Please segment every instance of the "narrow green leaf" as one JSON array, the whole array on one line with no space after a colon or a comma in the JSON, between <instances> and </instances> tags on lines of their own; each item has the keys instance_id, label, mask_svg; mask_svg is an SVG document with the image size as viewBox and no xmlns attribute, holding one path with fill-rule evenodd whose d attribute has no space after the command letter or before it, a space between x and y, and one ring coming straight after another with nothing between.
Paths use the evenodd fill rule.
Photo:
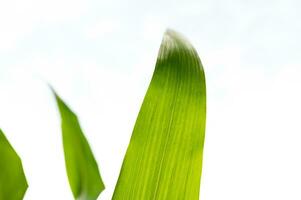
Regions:
<instances>
[{"instance_id":1,"label":"narrow green leaf","mask_svg":"<svg viewBox=\"0 0 301 200\"><path fill-rule=\"evenodd\" d=\"M190 43L179 34L171 30L167 30L163 38L158 57L154 73L136 122L130 142L123 163L119 177L113 196L113 200L164 200L168 199L177 200L197 200L199 196L205 128L206 108L206 91L204 71L200 60L196 52Z\"/></svg>"},{"instance_id":2,"label":"narrow green leaf","mask_svg":"<svg viewBox=\"0 0 301 200\"><path fill-rule=\"evenodd\" d=\"M6 138L4 134L0 128L0 200L22 200L28 187L25 175L23 169L21 160L9 142Z\"/></svg>"},{"instance_id":3,"label":"narrow green leaf","mask_svg":"<svg viewBox=\"0 0 301 200\"><path fill-rule=\"evenodd\" d=\"M97 163L94 157L87 140L84 135L80 127L80 125L76 115L74 114L62 100L53 90L61 116L62 122L61 126L62 126L63 145L64 149L65 159L66 168L70 186L75 199L84 200L95 200L104 189L105 187L100 175Z\"/></svg>"}]
</instances>

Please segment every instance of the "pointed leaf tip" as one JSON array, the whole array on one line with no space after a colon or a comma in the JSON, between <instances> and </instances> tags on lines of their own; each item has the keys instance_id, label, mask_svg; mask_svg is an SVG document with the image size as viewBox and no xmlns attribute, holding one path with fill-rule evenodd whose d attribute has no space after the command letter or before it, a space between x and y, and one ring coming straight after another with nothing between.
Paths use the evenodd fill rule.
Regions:
<instances>
[{"instance_id":1,"label":"pointed leaf tip","mask_svg":"<svg viewBox=\"0 0 301 200\"><path fill-rule=\"evenodd\" d=\"M66 169L70 186L75 199L86 200L96 200L99 195L105 188L105 187L99 172L98 165L95 159L87 140L82 131L77 117L72 111L57 94L53 89L52 89L56 99L59 109L61 116L62 124L61 122L62 130L63 144L64 150Z\"/></svg>"}]
</instances>

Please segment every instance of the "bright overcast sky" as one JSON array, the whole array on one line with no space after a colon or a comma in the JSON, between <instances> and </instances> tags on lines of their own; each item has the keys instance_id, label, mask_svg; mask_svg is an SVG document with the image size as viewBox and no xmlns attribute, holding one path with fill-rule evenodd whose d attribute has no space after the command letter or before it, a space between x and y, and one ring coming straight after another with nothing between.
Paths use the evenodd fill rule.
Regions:
<instances>
[{"instance_id":1,"label":"bright overcast sky","mask_svg":"<svg viewBox=\"0 0 301 200\"><path fill-rule=\"evenodd\" d=\"M73 199L69 187L65 170L61 138L59 115L53 98L46 83L50 83L77 114L97 160L107 189L100 195L102 200L110 199L137 115L152 74L162 36L166 28L172 28L184 34L196 48L204 65L207 80L208 100L208 112L201 194L201 200L285 200L301 200L301 194L301 77L301 23L300 0L259 0L247 1L197 0L169 1L155 0L149 1L129 0L125 1L117 0L100 1L84 0L0 0L0 126L22 159L29 185L25 200L36 200Z\"/></svg>"}]
</instances>

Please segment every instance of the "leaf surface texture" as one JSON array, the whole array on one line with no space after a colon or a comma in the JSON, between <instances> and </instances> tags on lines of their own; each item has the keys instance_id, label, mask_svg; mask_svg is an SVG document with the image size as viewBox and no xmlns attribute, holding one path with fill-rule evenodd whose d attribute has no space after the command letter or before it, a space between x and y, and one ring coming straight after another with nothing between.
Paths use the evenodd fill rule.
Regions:
<instances>
[{"instance_id":1,"label":"leaf surface texture","mask_svg":"<svg viewBox=\"0 0 301 200\"><path fill-rule=\"evenodd\" d=\"M167 30L163 38L152 79L139 112L129 145L123 162L121 170L113 196L114 200L195 200L199 200L200 184L202 165L203 149L205 132L206 110L206 91L204 71L200 60L195 50L189 42L182 36L176 32L171 30Z\"/></svg>"}]
</instances>

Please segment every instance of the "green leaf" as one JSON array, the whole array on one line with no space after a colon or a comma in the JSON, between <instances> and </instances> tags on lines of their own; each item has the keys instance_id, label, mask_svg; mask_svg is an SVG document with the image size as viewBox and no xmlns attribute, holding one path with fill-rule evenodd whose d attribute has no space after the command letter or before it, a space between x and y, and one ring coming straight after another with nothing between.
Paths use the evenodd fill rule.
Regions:
<instances>
[{"instance_id":1,"label":"green leaf","mask_svg":"<svg viewBox=\"0 0 301 200\"><path fill-rule=\"evenodd\" d=\"M104 189L105 187L100 175L97 163L94 157L87 140L84 135L80 127L77 117L68 107L57 94L53 89L61 116L62 121L61 125L62 127L63 145L64 149L65 159L66 168L70 186L75 199L84 200L95 200Z\"/></svg>"},{"instance_id":2,"label":"green leaf","mask_svg":"<svg viewBox=\"0 0 301 200\"><path fill-rule=\"evenodd\" d=\"M124 159L119 177L113 196L113 200L164 200L168 199L177 200L197 200L199 196L205 129L206 107L206 91L204 71L200 60L196 52L190 43L179 34L171 30L167 30L163 38L153 76L145 97L135 125L131 139Z\"/></svg>"},{"instance_id":3,"label":"green leaf","mask_svg":"<svg viewBox=\"0 0 301 200\"><path fill-rule=\"evenodd\" d=\"M15 151L6 138L4 134L0 128L0 200L22 200L28 187L25 175L23 169L21 160Z\"/></svg>"}]
</instances>

